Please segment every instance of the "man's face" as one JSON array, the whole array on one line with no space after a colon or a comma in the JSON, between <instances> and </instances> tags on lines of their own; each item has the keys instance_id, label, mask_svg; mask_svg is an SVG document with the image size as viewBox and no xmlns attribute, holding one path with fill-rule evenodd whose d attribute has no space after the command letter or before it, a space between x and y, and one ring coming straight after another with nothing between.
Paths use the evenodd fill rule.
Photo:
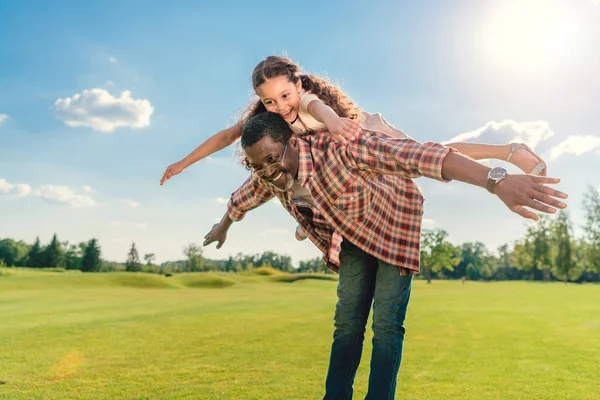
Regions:
<instances>
[{"instance_id":1,"label":"man's face","mask_svg":"<svg viewBox=\"0 0 600 400\"><path fill-rule=\"evenodd\" d=\"M298 171L298 158L297 143L296 139L292 137L286 146L280 143L274 142L270 136L266 135L262 139L252 146L248 147L244 150L248 163L254 175L266 181L280 191L286 191L291 189Z\"/></svg>"}]
</instances>

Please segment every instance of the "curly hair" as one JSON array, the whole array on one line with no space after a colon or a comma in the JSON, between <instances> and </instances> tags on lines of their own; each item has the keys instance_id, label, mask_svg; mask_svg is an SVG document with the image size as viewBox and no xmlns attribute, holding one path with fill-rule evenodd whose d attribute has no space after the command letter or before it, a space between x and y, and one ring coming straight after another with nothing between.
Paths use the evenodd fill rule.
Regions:
<instances>
[{"instance_id":1,"label":"curly hair","mask_svg":"<svg viewBox=\"0 0 600 400\"><path fill-rule=\"evenodd\" d=\"M331 107L338 116L353 119L360 119L362 115L361 109L339 88L322 78L314 75L301 74L301 70L300 66L289 59L281 56L269 56L257 64L252 74L252 83L254 91L267 80L280 76L286 76L291 82L295 84L300 80L304 90L314 94L328 106ZM245 117L252 117L261 111L257 104L249 108Z\"/></svg>"},{"instance_id":2,"label":"curly hair","mask_svg":"<svg viewBox=\"0 0 600 400\"><path fill-rule=\"evenodd\" d=\"M266 136L270 136L274 142L284 144L288 143L293 134L292 130L284 119L279 114L271 112L264 112L250 119L244 126L240 142L243 150L254 145Z\"/></svg>"},{"instance_id":3,"label":"curly hair","mask_svg":"<svg viewBox=\"0 0 600 400\"><path fill-rule=\"evenodd\" d=\"M279 114L271 112L265 111L251 117L247 120L243 128L240 144L241 149L238 153L240 163L248 170L252 169L243 150L254 145L267 135L271 137L274 142L283 144L287 144L292 136L293 132L289 125Z\"/></svg>"}]
</instances>

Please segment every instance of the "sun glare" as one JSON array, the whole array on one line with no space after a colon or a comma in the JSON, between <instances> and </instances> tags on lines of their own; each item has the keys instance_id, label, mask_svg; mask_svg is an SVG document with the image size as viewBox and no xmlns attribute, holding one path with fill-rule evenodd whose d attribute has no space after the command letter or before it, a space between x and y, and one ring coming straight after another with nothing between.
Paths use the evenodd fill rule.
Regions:
<instances>
[{"instance_id":1,"label":"sun glare","mask_svg":"<svg viewBox=\"0 0 600 400\"><path fill-rule=\"evenodd\" d=\"M494 63L504 68L510 68L522 71L541 71L554 68L571 60L578 55L581 42L577 22L576 13L563 3L550 0L503 1L500 6L491 12L491 16L484 28L483 36L484 44L492 58Z\"/></svg>"}]
</instances>

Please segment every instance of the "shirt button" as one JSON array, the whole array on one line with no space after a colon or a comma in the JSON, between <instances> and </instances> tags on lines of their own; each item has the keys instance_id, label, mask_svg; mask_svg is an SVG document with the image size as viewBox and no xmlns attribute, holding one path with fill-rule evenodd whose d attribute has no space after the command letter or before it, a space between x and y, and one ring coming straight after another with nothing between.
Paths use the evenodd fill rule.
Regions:
<instances>
[{"instance_id":1,"label":"shirt button","mask_svg":"<svg viewBox=\"0 0 600 400\"><path fill-rule=\"evenodd\" d=\"M354 197L352 195L350 198L350 201L354 201Z\"/></svg>"}]
</instances>

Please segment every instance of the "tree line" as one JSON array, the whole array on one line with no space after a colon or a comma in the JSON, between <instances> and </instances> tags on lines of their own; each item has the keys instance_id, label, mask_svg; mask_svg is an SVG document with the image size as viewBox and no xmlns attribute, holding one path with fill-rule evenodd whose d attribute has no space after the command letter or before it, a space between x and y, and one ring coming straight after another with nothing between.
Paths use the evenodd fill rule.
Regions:
<instances>
[{"instance_id":1,"label":"tree line","mask_svg":"<svg viewBox=\"0 0 600 400\"><path fill-rule=\"evenodd\" d=\"M519 280L528 280L576 282L600 282L600 194L598 190L590 187L584 198L583 207L585 213L582 237L574 237L572 224L566 211L561 210L556 217L541 216L539 221L528 226L525 235L510 245L506 244L491 252L482 242L469 242L456 246L447 241L448 232L442 229L426 229L422 231L421 254L422 279ZM320 258L300 261L299 266L294 268L291 257L268 251L261 254L247 255L239 253L224 260L204 259L201 246L192 242L181 249L186 259L155 264L155 253L144 253L142 262L135 241L131 246L124 264L101 259L101 249L97 239L79 243L60 242L55 233L49 244L42 246L38 237L32 245L8 238L0 240L0 266L20 266L34 268L55 268L88 272L102 272L121 271L169 274L184 272L205 272L209 271L240 272L265 267L291 273L331 272Z\"/></svg>"}]
</instances>

